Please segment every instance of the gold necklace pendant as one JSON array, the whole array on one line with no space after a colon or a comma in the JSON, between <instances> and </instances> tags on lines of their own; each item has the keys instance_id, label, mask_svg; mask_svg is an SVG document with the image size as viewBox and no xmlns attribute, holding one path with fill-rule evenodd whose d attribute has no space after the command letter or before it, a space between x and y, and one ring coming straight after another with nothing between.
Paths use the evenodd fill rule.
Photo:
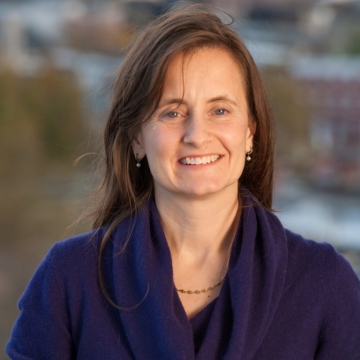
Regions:
<instances>
[{"instance_id":1,"label":"gold necklace pendant","mask_svg":"<svg viewBox=\"0 0 360 360\"><path fill-rule=\"evenodd\" d=\"M176 291L181 293L192 294L199 294L204 293L210 290L213 290L219 286L224 282L225 276L222 279L213 285L207 288L200 290L189 290L177 289L175 286Z\"/></svg>"}]
</instances>

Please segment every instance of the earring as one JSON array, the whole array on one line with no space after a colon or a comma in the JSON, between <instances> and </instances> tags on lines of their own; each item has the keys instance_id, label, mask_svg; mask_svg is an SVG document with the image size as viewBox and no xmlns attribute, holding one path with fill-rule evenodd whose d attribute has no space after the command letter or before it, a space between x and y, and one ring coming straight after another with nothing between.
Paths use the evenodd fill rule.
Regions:
<instances>
[{"instance_id":1,"label":"earring","mask_svg":"<svg viewBox=\"0 0 360 360\"><path fill-rule=\"evenodd\" d=\"M251 156L249 155L251 155L253 151L251 148L250 151L246 152L246 156L247 154L246 159L247 161L251 161Z\"/></svg>"},{"instance_id":2,"label":"earring","mask_svg":"<svg viewBox=\"0 0 360 360\"><path fill-rule=\"evenodd\" d=\"M140 160L138 158L138 153L136 153L135 158L135 159L137 163L136 162L136 167L140 168L141 166Z\"/></svg>"}]
</instances>

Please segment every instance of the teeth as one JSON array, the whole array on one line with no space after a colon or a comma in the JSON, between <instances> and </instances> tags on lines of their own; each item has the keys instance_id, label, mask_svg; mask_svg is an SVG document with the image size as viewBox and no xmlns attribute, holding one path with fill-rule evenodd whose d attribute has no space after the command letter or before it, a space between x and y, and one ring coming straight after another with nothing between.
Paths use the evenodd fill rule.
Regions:
<instances>
[{"instance_id":1,"label":"teeth","mask_svg":"<svg viewBox=\"0 0 360 360\"><path fill-rule=\"evenodd\" d=\"M220 158L220 155L209 155L211 156L197 157L191 157L193 158L188 157L181 159L180 162L181 163L185 165L194 165L207 164L213 162L214 162Z\"/></svg>"}]
</instances>

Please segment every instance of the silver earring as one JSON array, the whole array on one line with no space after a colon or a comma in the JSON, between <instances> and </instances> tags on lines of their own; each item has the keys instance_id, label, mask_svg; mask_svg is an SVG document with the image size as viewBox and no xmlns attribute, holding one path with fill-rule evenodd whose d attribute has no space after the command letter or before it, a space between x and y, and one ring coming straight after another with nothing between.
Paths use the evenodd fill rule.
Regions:
<instances>
[{"instance_id":1,"label":"silver earring","mask_svg":"<svg viewBox=\"0 0 360 360\"><path fill-rule=\"evenodd\" d=\"M141 166L140 160L138 158L138 153L136 153L135 158L135 159L137 163L136 162L136 167L140 168Z\"/></svg>"},{"instance_id":2,"label":"silver earring","mask_svg":"<svg viewBox=\"0 0 360 360\"><path fill-rule=\"evenodd\" d=\"M246 156L247 154L246 159L247 161L251 161L251 156L249 155L251 155L253 151L251 148L249 152L246 152Z\"/></svg>"}]
</instances>

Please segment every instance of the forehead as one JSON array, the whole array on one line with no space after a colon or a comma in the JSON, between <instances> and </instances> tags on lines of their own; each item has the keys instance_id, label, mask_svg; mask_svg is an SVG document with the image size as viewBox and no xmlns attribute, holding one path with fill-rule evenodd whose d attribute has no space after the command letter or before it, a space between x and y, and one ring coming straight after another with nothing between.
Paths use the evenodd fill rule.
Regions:
<instances>
[{"instance_id":1,"label":"forehead","mask_svg":"<svg viewBox=\"0 0 360 360\"><path fill-rule=\"evenodd\" d=\"M232 91L239 91L244 92L244 80L243 71L239 63L230 51L219 48L209 48L207 47L194 50L188 53L181 53L176 55L170 62L166 71L163 86L163 94L169 91L179 91L186 92L188 87L203 85L203 93L217 88L227 88Z\"/></svg>"}]
</instances>

